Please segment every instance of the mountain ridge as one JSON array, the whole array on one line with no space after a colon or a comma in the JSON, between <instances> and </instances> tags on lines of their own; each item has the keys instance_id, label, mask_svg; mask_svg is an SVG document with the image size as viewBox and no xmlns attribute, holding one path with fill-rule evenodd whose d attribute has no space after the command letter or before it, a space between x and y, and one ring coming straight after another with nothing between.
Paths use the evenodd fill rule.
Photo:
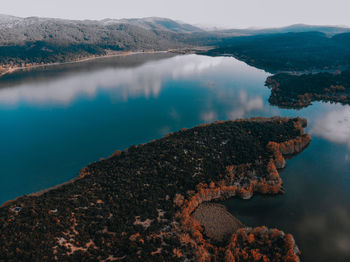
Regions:
<instances>
[{"instance_id":1,"label":"mountain ridge","mask_svg":"<svg viewBox=\"0 0 350 262\"><path fill-rule=\"evenodd\" d=\"M315 31L324 33L331 36L342 33L350 32L350 27L343 26L323 25L319 25L297 24L293 24L291 25L282 27L260 28L254 28L232 29L222 29L217 31L224 33L222 34L251 35L273 34L282 33L297 33Z\"/></svg>"},{"instance_id":2,"label":"mountain ridge","mask_svg":"<svg viewBox=\"0 0 350 262\"><path fill-rule=\"evenodd\" d=\"M78 61L82 59L98 56L102 56L116 52L166 51L173 49L192 49L198 47L218 47L222 49L219 53L231 45L235 46L245 44L245 37L250 36L254 42L260 41L259 38L272 36L285 33L292 33L297 34L290 39L295 42L297 35L312 31L316 31L326 36L320 40L324 42L326 38L333 38L343 46L349 42L346 34L350 32L350 28L327 26L313 26L301 24L292 25L287 27L267 29L236 29L208 31L186 23L172 20L167 18L154 17L123 19L79 20L71 20L58 18L30 17L23 18L9 15L0 14L0 73L16 68L30 67L34 65L58 63L72 61ZM316 36L313 36L314 46L318 48L320 43L315 42ZM267 42L264 46L276 45L275 41L271 43ZM238 54L237 58L247 60ZM299 49L304 49L299 43ZM289 63L289 59L284 63Z\"/></svg>"}]
</instances>

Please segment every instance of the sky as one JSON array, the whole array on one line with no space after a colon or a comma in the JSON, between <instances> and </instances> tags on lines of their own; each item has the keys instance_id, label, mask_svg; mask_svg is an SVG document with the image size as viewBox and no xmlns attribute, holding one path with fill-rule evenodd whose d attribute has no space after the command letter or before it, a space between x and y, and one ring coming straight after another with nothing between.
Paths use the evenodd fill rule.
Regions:
<instances>
[{"instance_id":1,"label":"sky","mask_svg":"<svg viewBox=\"0 0 350 262\"><path fill-rule=\"evenodd\" d=\"M94 19L114 18L118 19L123 18L136 18L156 16L159 17L165 17L197 25L224 27L229 28L236 28L257 27L255 28L277 27L300 23L319 25L333 25L350 26L350 0L344 0L226 0L124 0L7 0L2 0L0 7L0 13L24 17L31 16L38 16L75 19Z\"/></svg>"}]
</instances>

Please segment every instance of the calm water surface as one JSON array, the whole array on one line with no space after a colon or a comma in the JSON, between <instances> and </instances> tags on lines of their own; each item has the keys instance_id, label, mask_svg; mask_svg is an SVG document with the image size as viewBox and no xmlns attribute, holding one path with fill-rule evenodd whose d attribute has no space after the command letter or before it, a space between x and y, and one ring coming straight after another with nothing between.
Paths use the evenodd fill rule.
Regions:
<instances>
[{"instance_id":1,"label":"calm water surface","mask_svg":"<svg viewBox=\"0 0 350 262\"><path fill-rule=\"evenodd\" d=\"M313 141L303 153L287 161L287 168L281 172L286 194L271 198L255 196L249 201L233 199L224 202L230 212L249 226L265 225L281 229L294 235L306 261L350 261L350 107L326 103L316 103L303 110L288 110L270 106L267 102L270 92L263 84L268 74L232 58L189 55L171 57L167 54L141 55L103 59L82 63L59 66L25 72L18 72L0 79L0 203L18 196L40 190L66 181L76 176L80 169L91 162L110 155L117 149L122 149L160 137L167 133L206 122L255 116L305 116L309 122L308 132L312 135Z\"/></svg>"}]
</instances>

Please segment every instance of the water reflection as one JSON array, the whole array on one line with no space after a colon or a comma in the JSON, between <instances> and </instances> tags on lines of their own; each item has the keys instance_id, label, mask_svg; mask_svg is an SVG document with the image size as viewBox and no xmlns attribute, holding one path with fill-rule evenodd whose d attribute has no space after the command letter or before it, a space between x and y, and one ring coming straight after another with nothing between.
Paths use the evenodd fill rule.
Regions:
<instances>
[{"instance_id":1,"label":"water reflection","mask_svg":"<svg viewBox=\"0 0 350 262\"><path fill-rule=\"evenodd\" d=\"M332 260L332 259L336 253L340 261L345 261L350 259L350 211L343 206L336 205L329 208L328 213L313 213L302 217L297 229L300 234L304 236L303 242L310 241L313 243L307 253L314 252L316 258L320 261ZM320 253L320 248L325 251Z\"/></svg>"},{"instance_id":2,"label":"water reflection","mask_svg":"<svg viewBox=\"0 0 350 262\"><path fill-rule=\"evenodd\" d=\"M143 143L185 127L190 127L206 122L238 116L237 109L243 108L240 114L256 114L264 110L261 105L270 91L260 87L266 77L267 73L230 58L214 58L203 56L188 55L175 57L140 59L136 56L119 58L117 65L101 60L95 61L93 66L89 63L67 65L11 74L0 81L0 129L3 133L0 137L0 172L2 183L0 183L0 202L13 198L19 195L39 190L68 180L75 176L80 168L102 157L107 157L117 149L123 149L133 144Z\"/></svg>"},{"instance_id":3,"label":"water reflection","mask_svg":"<svg viewBox=\"0 0 350 262\"><path fill-rule=\"evenodd\" d=\"M286 195L265 199L258 196L247 202L232 201L230 211L241 218L248 225L268 225L293 233L306 258L311 258L318 261L334 257L335 252L341 253L344 259L348 253L350 230L348 221L350 201L349 151L350 147L350 107L325 103L317 103L299 111L271 107L268 102L270 91L263 85L268 73L227 57L216 58L192 55L149 58L135 56L119 59L117 64L103 60L80 64L58 67L10 75L0 81L0 146L0 202L64 182L74 177L81 168L89 163L108 156L117 149L123 149L133 144L143 143L185 127L190 127L206 122L256 116L299 116L307 118L313 140L307 151L288 161L288 168L282 172Z\"/></svg>"},{"instance_id":4,"label":"water reflection","mask_svg":"<svg viewBox=\"0 0 350 262\"><path fill-rule=\"evenodd\" d=\"M263 101L261 97L249 98L248 97L247 92L243 90L242 89L239 93L239 104L235 106L235 107L230 113L229 111L228 117L231 119L235 119L242 118L248 113L255 110L262 110L264 106L263 105Z\"/></svg>"},{"instance_id":5,"label":"water reflection","mask_svg":"<svg viewBox=\"0 0 350 262\"><path fill-rule=\"evenodd\" d=\"M143 96L147 98L151 96L157 97L162 88L162 84L166 78L174 80L187 77L191 75L199 75L212 68L218 66L224 62L223 58L208 59L207 57L201 56L190 55L188 56L178 56L164 61L150 62L135 68L109 68L91 72L83 72L68 76L31 83L23 83L11 88L4 88L0 89L0 104L15 104L21 102L25 102L33 104L50 104L54 103L59 104L68 104L75 100L78 96L85 96L93 98L100 89L117 89L120 96L125 100L131 97Z\"/></svg>"},{"instance_id":6,"label":"water reflection","mask_svg":"<svg viewBox=\"0 0 350 262\"><path fill-rule=\"evenodd\" d=\"M348 107L343 107L337 110L333 110L321 116L318 116L311 130L311 134L323 137L325 139L332 142L344 144L350 148L350 107L346 106ZM345 158L348 159L348 154Z\"/></svg>"},{"instance_id":7,"label":"water reflection","mask_svg":"<svg viewBox=\"0 0 350 262\"><path fill-rule=\"evenodd\" d=\"M264 225L278 228L293 234L299 247L302 251L302 261L349 261L350 255L350 250L345 248L350 235L349 219L350 213L350 179L349 175L350 163L343 158L347 150L345 145L331 143L321 138L313 137L313 141L303 153L287 161L287 168L280 172L285 190L285 194L272 197L257 195L247 202L237 199L228 200L225 204L233 214L250 226Z\"/></svg>"},{"instance_id":8,"label":"water reflection","mask_svg":"<svg viewBox=\"0 0 350 262\"><path fill-rule=\"evenodd\" d=\"M109 68L117 69L120 68L134 68L142 65L148 62L160 60L176 56L174 54L161 52L150 54L146 53L134 55L122 56L115 56L104 58L89 60L77 63L69 63L58 65L54 65L35 68L31 68L30 70L22 70L9 74L7 74L1 77L0 88L9 87L15 87L24 84L48 81L52 81L56 79L63 78L76 75L80 73L91 73Z\"/></svg>"},{"instance_id":9,"label":"water reflection","mask_svg":"<svg viewBox=\"0 0 350 262\"><path fill-rule=\"evenodd\" d=\"M258 96L257 94L249 94L245 89L241 89L237 88L227 89L222 88L216 90L212 93L208 90L212 95L208 98L207 103L208 110L201 113L201 119L205 122L210 122L214 121L218 119L237 119L242 118L248 115L253 112L260 114L264 111L264 104L262 96ZM218 102L220 103L220 108L215 104ZM218 112L223 108L222 112ZM218 114L222 113L222 115Z\"/></svg>"}]
</instances>

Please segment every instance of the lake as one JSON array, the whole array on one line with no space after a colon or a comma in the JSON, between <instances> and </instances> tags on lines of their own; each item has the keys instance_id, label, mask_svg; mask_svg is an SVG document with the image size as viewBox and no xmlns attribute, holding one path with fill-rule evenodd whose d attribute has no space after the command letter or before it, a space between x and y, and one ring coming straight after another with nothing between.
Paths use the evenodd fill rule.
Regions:
<instances>
[{"instance_id":1,"label":"lake","mask_svg":"<svg viewBox=\"0 0 350 262\"><path fill-rule=\"evenodd\" d=\"M259 116L300 116L308 119L308 131L313 139L309 147L302 153L287 161L287 168L281 172L286 194L273 197L255 196L250 200L229 199L225 203L229 211L248 226L265 225L278 228L294 235L304 261L350 261L350 107L338 104L316 103L303 110L280 109L267 103L271 91L263 85L269 74L230 57L211 57L195 55L175 55L161 53L114 57L83 62L16 72L0 79L0 131L0 203L24 194L35 192L75 178L81 168L90 163L109 156L117 149L124 149L132 145L146 142L185 127L192 127L204 122Z\"/></svg>"}]
</instances>

